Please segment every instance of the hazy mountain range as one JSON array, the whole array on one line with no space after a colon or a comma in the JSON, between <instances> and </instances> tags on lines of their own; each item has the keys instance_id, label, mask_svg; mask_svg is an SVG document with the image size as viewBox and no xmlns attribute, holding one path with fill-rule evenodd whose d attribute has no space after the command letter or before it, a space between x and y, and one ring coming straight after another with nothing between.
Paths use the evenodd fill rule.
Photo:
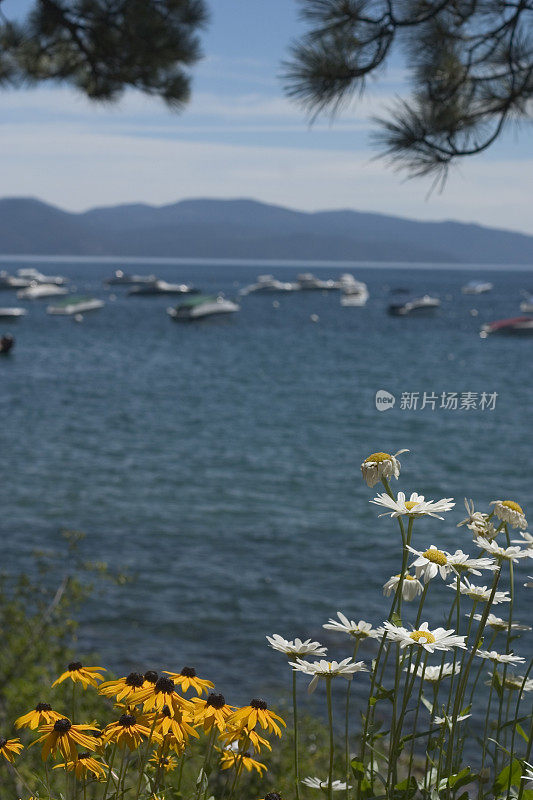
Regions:
<instances>
[{"instance_id":1,"label":"hazy mountain range","mask_svg":"<svg viewBox=\"0 0 533 800\"><path fill-rule=\"evenodd\" d=\"M5 198L0 201L0 254L125 256L292 259L491 263L500 264L533 264L533 236L454 221L422 222L379 214L347 210L327 211L308 213L246 199L233 200L193 199L158 207L145 204L134 204L95 208L83 213L70 213L32 198Z\"/></svg>"}]
</instances>

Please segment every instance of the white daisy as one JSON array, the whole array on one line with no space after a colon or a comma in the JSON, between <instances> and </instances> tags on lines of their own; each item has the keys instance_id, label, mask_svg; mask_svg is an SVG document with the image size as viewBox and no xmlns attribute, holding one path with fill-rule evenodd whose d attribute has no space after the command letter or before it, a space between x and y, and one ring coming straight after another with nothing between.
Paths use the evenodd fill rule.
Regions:
<instances>
[{"instance_id":1,"label":"white daisy","mask_svg":"<svg viewBox=\"0 0 533 800\"><path fill-rule=\"evenodd\" d=\"M527 762L524 762L524 766L526 770L521 778L521 780L525 780L529 782L533 781L533 766ZM528 786L527 785L526 789L533 788Z\"/></svg>"},{"instance_id":2,"label":"white daisy","mask_svg":"<svg viewBox=\"0 0 533 800\"><path fill-rule=\"evenodd\" d=\"M524 680L524 676L508 673L503 681L503 674L496 672L499 679L499 683L504 685L506 689L527 692L533 691L533 679L529 678ZM490 673L491 681L486 682L489 687L495 673Z\"/></svg>"},{"instance_id":3,"label":"white daisy","mask_svg":"<svg viewBox=\"0 0 533 800\"><path fill-rule=\"evenodd\" d=\"M447 554L448 562L452 568L457 574L465 573L471 573L479 576L482 573L478 570L488 569L486 570L493 570L497 569L497 564L490 558L483 557L479 558L471 558L461 550L457 550L454 554Z\"/></svg>"},{"instance_id":4,"label":"white daisy","mask_svg":"<svg viewBox=\"0 0 533 800\"><path fill-rule=\"evenodd\" d=\"M419 629L411 631L403 627L395 626L390 622L386 621L383 626L390 640L399 642L401 649L407 646L418 645L430 652L437 650L449 650L456 646L466 650L465 640L466 636L456 636L453 629L446 630L440 627L430 631L427 622L422 623Z\"/></svg>"},{"instance_id":5,"label":"white daisy","mask_svg":"<svg viewBox=\"0 0 533 800\"><path fill-rule=\"evenodd\" d=\"M308 640L303 641L297 638L293 641L287 640L277 634L273 634L272 637L266 636L271 647L276 650L283 653L290 658L296 658L307 655L313 655L318 656L326 654L327 648L321 646L319 642Z\"/></svg>"},{"instance_id":6,"label":"white daisy","mask_svg":"<svg viewBox=\"0 0 533 800\"><path fill-rule=\"evenodd\" d=\"M521 539L512 540L513 543L521 545L526 544L529 548L533 547L533 535L526 531L520 531Z\"/></svg>"},{"instance_id":7,"label":"white daisy","mask_svg":"<svg viewBox=\"0 0 533 800\"><path fill-rule=\"evenodd\" d=\"M402 449L393 455L383 452L374 453L367 457L361 466L362 475L368 486L372 488L380 481L384 478L388 480L392 477L398 479L401 465L397 458L397 456L405 452L410 452L406 449Z\"/></svg>"},{"instance_id":8,"label":"white daisy","mask_svg":"<svg viewBox=\"0 0 533 800\"><path fill-rule=\"evenodd\" d=\"M488 552L500 561L506 560L514 563L518 562L521 558L533 556L533 551L526 549L524 550L517 546L502 547L493 541L491 542L481 538L476 538L474 541L475 544Z\"/></svg>"},{"instance_id":9,"label":"white daisy","mask_svg":"<svg viewBox=\"0 0 533 800\"><path fill-rule=\"evenodd\" d=\"M444 717L435 717L433 721L436 725L441 725L446 724L451 730L453 723L453 717L446 716ZM471 717L471 713L457 716L457 722L461 722Z\"/></svg>"},{"instance_id":10,"label":"white daisy","mask_svg":"<svg viewBox=\"0 0 533 800\"><path fill-rule=\"evenodd\" d=\"M488 602L493 591L485 586L480 587L472 584L465 578L460 582L459 587L460 593L467 595L472 599L479 601ZM492 602L496 605L503 602L510 602L509 592L507 591L500 592L496 591ZM456 590L457 586L453 583L447 585L451 589Z\"/></svg>"},{"instance_id":11,"label":"white daisy","mask_svg":"<svg viewBox=\"0 0 533 800\"><path fill-rule=\"evenodd\" d=\"M527 529L527 522L523 510L519 504L513 501L507 500L504 501L499 500L490 502L494 507L494 514L501 520L508 523L513 527L523 529Z\"/></svg>"},{"instance_id":12,"label":"white daisy","mask_svg":"<svg viewBox=\"0 0 533 800\"><path fill-rule=\"evenodd\" d=\"M442 667L438 666L426 666L424 670L423 664L416 667L415 663L410 665L410 671L412 674L416 672L417 677L419 677L431 683L436 683L445 678L454 674L458 674L460 670L460 664L453 665L452 663L445 663Z\"/></svg>"},{"instance_id":13,"label":"white daisy","mask_svg":"<svg viewBox=\"0 0 533 800\"><path fill-rule=\"evenodd\" d=\"M438 574L445 580L451 571L451 567L448 562L449 554L436 548L434 544L430 548L423 552L418 551L408 545L409 551L419 557L410 565L410 568L415 568L417 578L423 577L425 584Z\"/></svg>"},{"instance_id":14,"label":"white daisy","mask_svg":"<svg viewBox=\"0 0 533 800\"><path fill-rule=\"evenodd\" d=\"M409 500L406 500L406 496L403 492L399 492L396 500L385 493L379 494L374 499L369 502L386 507L388 511L378 516L384 516L388 514L392 517L398 517L404 515L414 517L425 516L425 515L443 519L439 514L450 510L455 505L452 498L446 498L436 501L425 501L424 496L412 493Z\"/></svg>"},{"instance_id":15,"label":"white daisy","mask_svg":"<svg viewBox=\"0 0 533 800\"><path fill-rule=\"evenodd\" d=\"M423 589L422 583L414 577L407 573L406 572L402 586L402 599L408 601L414 600L418 595L422 593ZM385 596L389 596L394 592L396 592L397 587L400 582L401 575L399 574L391 577L383 586L383 592Z\"/></svg>"},{"instance_id":16,"label":"white daisy","mask_svg":"<svg viewBox=\"0 0 533 800\"><path fill-rule=\"evenodd\" d=\"M371 623L361 620L357 623L348 619L342 612L338 611L337 615L340 621L330 618L328 622L322 626L326 629L345 633L357 639L372 638L379 638L378 630L372 629Z\"/></svg>"},{"instance_id":17,"label":"white daisy","mask_svg":"<svg viewBox=\"0 0 533 800\"><path fill-rule=\"evenodd\" d=\"M499 631L508 630L509 626L509 621L490 613L487 618L486 624L494 629ZM511 630L531 630L531 627L512 622ZM474 614L473 618L478 621L481 621L483 615L479 614Z\"/></svg>"},{"instance_id":18,"label":"white daisy","mask_svg":"<svg viewBox=\"0 0 533 800\"><path fill-rule=\"evenodd\" d=\"M521 657L510 654L500 654L495 651L478 650L476 651L476 655L484 659L491 660L495 662L503 663L508 664L512 664L525 663L525 659Z\"/></svg>"},{"instance_id":19,"label":"white daisy","mask_svg":"<svg viewBox=\"0 0 533 800\"><path fill-rule=\"evenodd\" d=\"M306 777L308 778L302 779L301 783L309 787L318 789L327 790L329 786L328 780L324 780L324 781L319 778L313 777ZM346 790L352 787L343 782L337 780L333 780L331 787L332 791L337 791Z\"/></svg>"},{"instance_id":20,"label":"white daisy","mask_svg":"<svg viewBox=\"0 0 533 800\"><path fill-rule=\"evenodd\" d=\"M475 536L479 536L491 540L497 535L497 530L490 519L488 514L474 511L474 504L472 500L468 501L465 497L464 503L467 511L468 517L460 522L458 526L466 525L468 529L472 531Z\"/></svg>"},{"instance_id":21,"label":"white daisy","mask_svg":"<svg viewBox=\"0 0 533 800\"><path fill-rule=\"evenodd\" d=\"M363 661L355 662L349 657L339 662L322 660L314 662L311 662L299 659L291 664L295 671L299 671L305 674L313 676L308 688L308 692L311 693L316 689L319 679L325 679L340 676L348 680L352 680L355 672L364 671L368 671Z\"/></svg>"}]
</instances>

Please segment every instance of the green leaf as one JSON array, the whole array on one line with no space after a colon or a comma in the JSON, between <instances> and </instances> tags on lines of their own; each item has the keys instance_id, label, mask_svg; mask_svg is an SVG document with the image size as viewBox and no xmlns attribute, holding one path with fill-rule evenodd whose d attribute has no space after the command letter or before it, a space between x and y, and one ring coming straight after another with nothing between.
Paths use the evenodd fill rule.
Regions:
<instances>
[{"instance_id":1,"label":"green leaf","mask_svg":"<svg viewBox=\"0 0 533 800\"><path fill-rule=\"evenodd\" d=\"M519 786L522 774L522 767L520 761L513 759L513 761L502 770L496 778L493 789L495 795L497 795L504 790L507 790L507 786L509 785L509 777L510 779L510 785Z\"/></svg>"},{"instance_id":2,"label":"green leaf","mask_svg":"<svg viewBox=\"0 0 533 800\"><path fill-rule=\"evenodd\" d=\"M449 786L452 788L458 789L463 787L470 783L477 778L477 775L471 773L470 767L468 766L459 772L459 773L451 775L448 781Z\"/></svg>"},{"instance_id":3,"label":"green leaf","mask_svg":"<svg viewBox=\"0 0 533 800\"><path fill-rule=\"evenodd\" d=\"M517 723L516 728L516 732L527 742L525 743L529 743L529 737L525 732L520 724Z\"/></svg>"},{"instance_id":4,"label":"green leaf","mask_svg":"<svg viewBox=\"0 0 533 800\"><path fill-rule=\"evenodd\" d=\"M395 785L392 794L392 798L395 800L411 800L416 793L418 788L416 780L413 775Z\"/></svg>"},{"instance_id":5,"label":"green leaf","mask_svg":"<svg viewBox=\"0 0 533 800\"><path fill-rule=\"evenodd\" d=\"M393 612L392 616L391 616L390 620L394 626L399 627L403 626L402 625L402 621L401 617L397 612Z\"/></svg>"}]
</instances>

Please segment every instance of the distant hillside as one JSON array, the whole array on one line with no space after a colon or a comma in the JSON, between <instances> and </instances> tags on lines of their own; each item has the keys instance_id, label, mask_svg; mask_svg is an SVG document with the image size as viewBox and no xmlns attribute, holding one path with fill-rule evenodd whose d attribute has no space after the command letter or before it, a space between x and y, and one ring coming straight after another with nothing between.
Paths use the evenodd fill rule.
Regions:
<instances>
[{"instance_id":1,"label":"distant hillside","mask_svg":"<svg viewBox=\"0 0 533 800\"><path fill-rule=\"evenodd\" d=\"M503 230L456 222L422 222L379 214L344 210L307 213L245 199L228 200L194 199L158 207L145 204L135 204L96 208L81 214L69 213L32 198L6 198L0 201L0 254L191 257L342 260L533 264L533 237Z\"/></svg>"}]
</instances>

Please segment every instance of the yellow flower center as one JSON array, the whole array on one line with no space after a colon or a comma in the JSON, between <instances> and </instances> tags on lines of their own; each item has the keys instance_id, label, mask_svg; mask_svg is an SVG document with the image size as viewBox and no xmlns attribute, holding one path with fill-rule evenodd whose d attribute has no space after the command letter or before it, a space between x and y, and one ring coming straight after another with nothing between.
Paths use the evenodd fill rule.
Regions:
<instances>
[{"instance_id":1,"label":"yellow flower center","mask_svg":"<svg viewBox=\"0 0 533 800\"><path fill-rule=\"evenodd\" d=\"M404 576L404 580L411 580L411 581L415 580L415 578L409 574L405 574ZM399 579L401 578L401 574L397 574L395 577Z\"/></svg>"},{"instance_id":2,"label":"yellow flower center","mask_svg":"<svg viewBox=\"0 0 533 800\"><path fill-rule=\"evenodd\" d=\"M517 503L513 501L507 500L506 501L502 501L502 505L521 514L523 514L524 513L522 507Z\"/></svg>"},{"instance_id":3,"label":"yellow flower center","mask_svg":"<svg viewBox=\"0 0 533 800\"><path fill-rule=\"evenodd\" d=\"M390 454L383 452L378 452L372 454L366 458L364 463L375 462L383 462L388 460L392 460L392 456Z\"/></svg>"},{"instance_id":4,"label":"yellow flower center","mask_svg":"<svg viewBox=\"0 0 533 800\"><path fill-rule=\"evenodd\" d=\"M404 504L406 509L409 511L411 510L418 505L419 505L419 503L412 501L405 501Z\"/></svg>"},{"instance_id":5,"label":"yellow flower center","mask_svg":"<svg viewBox=\"0 0 533 800\"><path fill-rule=\"evenodd\" d=\"M442 551L435 549L429 549L422 554L427 560L442 566L447 565L447 559L445 555Z\"/></svg>"},{"instance_id":6,"label":"yellow flower center","mask_svg":"<svg viewBox=\"0 0 533 800\"><path fill-rule=\"evenodd\" d=\"M436 641L434 636L431 632L427 631L420 630L418 631L414 631L409 635L414 641L419 642L422 640L428 643L433 643Z\"/></svg>"}]
</instances>

